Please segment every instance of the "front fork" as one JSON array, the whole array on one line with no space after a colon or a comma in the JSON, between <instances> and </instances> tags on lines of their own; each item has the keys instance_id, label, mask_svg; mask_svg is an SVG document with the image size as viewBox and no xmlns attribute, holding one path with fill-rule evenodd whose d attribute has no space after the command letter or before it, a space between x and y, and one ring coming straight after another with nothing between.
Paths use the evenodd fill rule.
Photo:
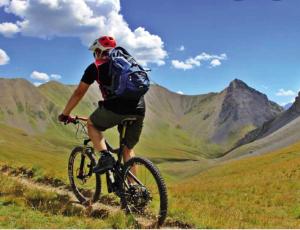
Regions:
<instances>
[{"instance_id":1,"label":"front fork","mask_svg":"<svg viewBox=\"0 0 300 230\"><path fill-rule=\"evenodd\" d=\"M81 159L80 163L79 172L77 176L77 178L82 180L83 178L84 180L84 167L85 155L83 154L81 154Z\"/></svg>"},{"instance_id":2,"label":"front fork","mask_svg":"<svg viewBox=\"0 0 300 230\"><path fill-rule=\"evenodd\" d=\"M84 148L84 152L85 153L81 154L81 158L80 162L79 171L77 177L77 178L82 180L86 178L84 177L88 177L92 176L93 170L93 166L94 166L93 162L89 162L91 163L87 165L89 169L89 171L87 175L85 175L84 168L86 156L86 154L93 154L92 149L91 147L86 147Z\"/></svg>"}]
</instances>

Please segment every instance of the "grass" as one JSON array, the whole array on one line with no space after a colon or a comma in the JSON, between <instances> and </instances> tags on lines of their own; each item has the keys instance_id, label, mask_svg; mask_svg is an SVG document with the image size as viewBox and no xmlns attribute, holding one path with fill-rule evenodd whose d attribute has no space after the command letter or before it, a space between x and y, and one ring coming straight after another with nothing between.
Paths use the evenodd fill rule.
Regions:
<instances>
[{"instance_id":1,"label":"grass","mask_svg":"<svg viewBox=\"0 0 300 230\"><path fill-rule=\"evenodd\" d=\"M288 147L260 156L254 156L221 164L217 166L211 160L202 160L194 161L175 158L155 158L167 184L169 196L169 216L176 220L193 224L196 228L295 228L300 226L300 142ZM24 132L1 125L0 142L0 162L17 167L21 165L33 169L37 178L49 175L54 178L58 178L68 183L66 170L69 151L69 147L72 143L71 138L64 146L40 137L25 136ZM37 205L34 211L30 209L29 201L39 204L39 200L57 200L56 195L46 194L41 194L35 191L24 192L24 188L19 185L10 185L11 182L0 178L0 194L1 202L10 201L10 205L4 207L0 203L0 219L4 220L0 226L16 228L23 227L40 227L38 219L48 220L49 225L42 227L73 227L77 228L94 226L87 220L71 216L66 216L62 213L54 216L49 206ZM115 216L118 226L128 227L128 220ZM38 221L25 219L27 215L36 215ZM106 219L105 223L100 221L98 227L102 226L111 227ZM10 217L5 213L7 209L16 213ZM5 188L6 192L1 190L1 188ZM57 130L52 130L53 135ZM104 184L104 193L106 193Z\"/></svg>"},{"instance_id":2,"label":"grass","mask_svg":"<svg viewBox=\"0 0 300 230\"><path fill-rule=\"evenodd\" d=\"M190 220L197 228L296 228L300 226L300 141L292 146L261 156L257 156L224 164L197 175L179 184L174 184L170 186L170 215L179 218L184 221Z\"/></svg>"},{"instance_id":3,"label":"grass","mask_svg":"<svg viewBox=\"0 0 300 230\"><path fill-rule=\"evenodd\" d=\"M193 224L198 228L295 228L300 226L300 161L300 142L286 148L261 156L257 156L216 166L213 160L204 159L200 156L217 155L219 148L202 140L189 140L191 138L181 126L162 123L155 123L148 133L144 132L136 149L137 155L148 157L158 165L167 183L170 200L169 214L172 218ZM37 178L49 177L56 178L68 183L67 172L67 163L70 152L73 147L82 141L75 138L75 129L71 126L58 125L55 117L51 117L51 122L45 133L38 135L28 135L23 131L0 124L0 162L16 167L34 168L35 174ZM38 228L42 227L57 228L90 228L94 226L98 228L128 227L128 220L120 214L104 221L100 220L96 221L74 215L66 216L60 209L59 197L54 194L45 194L14 184L10 185L11 181L0 178L0 227L7 228ZM112 130L104 134L113 145L117 147L118 139L116 130ZM67 97L63 99L58 97L51 99L60 106L64 104ZM88 114L88 104L83 104L82 112ZM236 139L240 133L232 133L232 140ZM48 206L44 201L51 201L53 206ZM190 117L194 116L199 111L192 111ZM207 112L202 117L206 117L202 122L207 122ZM50 112L56 109L49 104ZM244 132L253 127L245 127ZM4 116L0 109L0 118ZM54 91L47 96L55 95ZM31 114L35 118L37 114ZM43 114L37 115L43 118ZM23 109L19 108L19 113Z\"/></svg>"},{"instance_id":4,"label":"grass","mask_svg":"<svg viewBox=\"0 0 300 230\"><path fill-rule=\"evenodd\" d=\"M30 136L23 132L23 131L11 128L4 125L0 125L1 130L0 135L0 162L16 167L24 166L28 168L34 166L39 168L42 174L53 175L51 176L66 180L66 170L68 158L68 154L70 150L63 146L57 145L51 142L40 137Z\"/></svg>"},{"instance_id":5,"label":"grass","mask_svg":"<svg viewBox=\"0 0 300 230\"><path fill-rule=\"evenodd\" d=\"M69 126L50 124L45 133L38 135L27 135L24 131L20 130L0 124L0 162L17 167L24 166L28 168L35 167L39 168L40 174L60 179L66 182L68 181L67 174L67 167L69 155L72 149L77 145L82 144L82 140L75 137L76 128L71 125ZM172 144L171 137L164 134L171 130L166 130L153 139L147 138L142 136L140 143L137 145L136 152L137 155L146 157L156 163L163 172L165 177L169 178L173 177L174 172L178 168L178 175L184 170L186 171L183 175L187 176L195 174L195 168L200 164L205 167L210 161L199 157L195 154L193 149L182 149L181 145ZM116 128L105 132L105 136L114 147L118 147L118 134ZM185 170L179 162L175 167L171 166L172 162L180 161L183 160L197 160L189 173L189 166Z\"/></svg>"},{"instance_id":6,"label":"grass","mask_svg":"<svg viewBox=\"0 0 300 230\"><path fill-rule=\"evenodd\" d=\"M124 215L122 211L117 212L109 215L109 217L102 219L88 217L84 215L82 208L78 208L70 203L69 197L64 195L59 195L53 192L42 191L22 184L5 176L0 174L0 228L66 228L66 226L69 228L128 228L133 227L132 221Z\"/></svg>"}]
</instances>

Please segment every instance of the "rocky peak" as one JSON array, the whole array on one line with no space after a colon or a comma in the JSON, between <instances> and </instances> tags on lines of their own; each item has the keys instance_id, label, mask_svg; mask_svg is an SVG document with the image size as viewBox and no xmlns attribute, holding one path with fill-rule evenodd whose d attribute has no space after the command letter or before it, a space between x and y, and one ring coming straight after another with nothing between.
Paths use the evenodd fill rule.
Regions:
<instances>
[{"instance_id":1,"label":"rocky peak","mask_svg":"<svg viewBox=\"0 0 300 230\"><path fill-rule=\"evenodd\" d=\"M266 100L268 100L266 95L258 91L253 88L252 88L246 84L246 83L239 79L234 79L234 80L230 82L229 86L225 89L226 94L229 95L234 96L232 97L236 98L240 97L243 94L251 94L249 95L256 94L261 95Z\"/></svg>"},{"instance_id":2,"label":"rocky peak","mask_svg":"<svg viewBox=\"0 0 300 230\"><path fill-rule=\"evenodd\" d=\"M266 95L250 87L242 81L238 79L234 79L229 85L223 92L223 100L221 109L218 120L218 125L222 125L227 124L228 127L234 125L253 125L257 127L261 125L265 122L273 118L279 114L283 109L275 103L268 100Z\"/></svg>"},{"instance_id":3,"label":"rocky peak","mask_svg":"<svg viewBox=\"0 0 300 230\"><path fill-rule=\"evenodd\" d=\"M249 88L249 87L246 83L241 80L237 79L233 79L235 80L231 81L228 88L233 89L245 88Z\"/></svg>"},{"instance_id":4,"label":"rocky peak","mask_svg":"<svg viewBox=\"0 0 300 230\"><path fill-rule=\"evenodd\" d=\"M300 113L300 90L298 94L298 95L295 99L295 101L290 109L297 112L298 113Z\"/></svg>"}]
</instances>

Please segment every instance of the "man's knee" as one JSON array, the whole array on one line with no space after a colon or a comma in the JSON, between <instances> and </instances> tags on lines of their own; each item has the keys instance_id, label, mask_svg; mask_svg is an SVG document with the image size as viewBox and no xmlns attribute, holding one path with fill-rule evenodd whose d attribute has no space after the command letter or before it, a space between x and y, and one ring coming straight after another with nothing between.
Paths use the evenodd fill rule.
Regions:
<instances>
[{"instance_id":1,"label":"man's knee","mask_svg":"<svg viewBox=\"0 0 300 230\"><path fill-rule=\"evenodd\" d=\"M124 149L123 154L124 155L126 159L128 159L135 156L133 148L129 148L125 145Z\"/></svg>"}]
</instances>

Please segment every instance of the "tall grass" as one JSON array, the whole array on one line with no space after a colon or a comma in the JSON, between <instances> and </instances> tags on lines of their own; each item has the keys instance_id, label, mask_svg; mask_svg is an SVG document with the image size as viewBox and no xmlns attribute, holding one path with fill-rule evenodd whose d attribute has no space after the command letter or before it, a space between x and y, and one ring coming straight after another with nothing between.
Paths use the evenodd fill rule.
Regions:
<instances>
[{"instance_id":1,"label":"tall grass","mask_svg":"<svg viewBox=\"0 0 300 230\"><path fill-rule=\"evenodd\" d=\"M1 174L0 175L0 228L126 228L134 227L134 224L130 218L127 218L121 210L115 213L111 213L105 218L92 218L86 214L90 213L82 206L74 205L69 196L55 193L28 186Z\"/></svg>"},{"instance_id":2,"label":"tall grass","mask_svg":"<svg viewBox=\"0 0 300 230\"><path fill-rule=\"evenodd\" d=\"M199 228L295 228L300 227L300 142L289 147L261 156L250 157L246 159L230 162L202 173L182 183L172 185L170 189L171 198L170 203L170 215L192 223Z\"/></svg>"}]
</instances>

